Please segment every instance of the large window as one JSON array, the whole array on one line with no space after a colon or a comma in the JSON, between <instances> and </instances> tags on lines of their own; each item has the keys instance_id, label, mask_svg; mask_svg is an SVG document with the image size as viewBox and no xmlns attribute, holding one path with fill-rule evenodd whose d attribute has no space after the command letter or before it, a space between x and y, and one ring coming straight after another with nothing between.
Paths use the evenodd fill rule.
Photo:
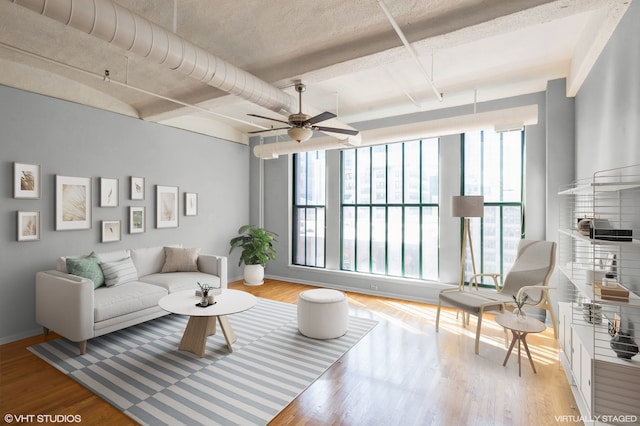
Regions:
<instances>
[{"instance_id":1,"label":"large window","mask_svg":"<svg viewBox=\"0 0 640 426\"><path fill-rule=\"evenodd\" d=\"M325 150L294 154L294 184L293 217L293 256L292 263L298 265L321 267L325 267Z\"/></svg>"},{"instance_id":2,"label":"large window","mask_svg":"<svg viewBox=\"0 0 640 426\"><path fill-rule=\"evenodd\" d=\"M475 255L479 272L502 273L509 271L516 257L519 240L524 237L523 216L523 170L524 132L516 131L497 133L490 131L464 133L463 164L464 195L484 195L484 218L471 218L471 227ZM472 272L471 261L467 252L466 273L467 280ZM485 284L492 284L489 280Z\"/></svg>"},{"instance_id":3,"label":"large window","mask_svg":"<svg viewBox=\"0 0 640 426\"><path fill-rule=\"evenodd\" d=\"M341 164L342 173L341 222L341 268L345 270L404 277L434 279L438 277L439 215L439 139L428 139L342 151Z\"/></svg>"}]
</instances>

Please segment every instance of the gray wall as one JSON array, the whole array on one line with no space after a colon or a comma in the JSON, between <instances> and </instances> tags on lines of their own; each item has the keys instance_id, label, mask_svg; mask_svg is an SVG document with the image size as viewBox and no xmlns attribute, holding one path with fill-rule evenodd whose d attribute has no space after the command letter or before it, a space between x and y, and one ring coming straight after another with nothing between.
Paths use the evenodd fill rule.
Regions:
<instances>
[{"instance_id":1,"label":"gray wall","mask_svg":"<svg viewBox=\"0 0 640 426\"><path fill-rule=\"evenodd\" d=\"M0 236L2 243L0 262L0 343L15 340L41 331L35 322L34 301L34 276L37 271L53 268L57 256L177 243L190 247L200 247L203 252L226 255L228 251L228 242L240 225L249 221L249 154L247 146L216 139L6 87L0 85L0 108L2 187L0 209ZM93 216L91 230L55 231L55 175L93 177ZM155 185L178 186L180 195L179 228L155 229ZM38 200L13 199L13 166L14 162L42 165L42 197ZM16 211L41 211L41 240L32 242L16 242ZM99 207L99 177L120 179L119 208ZM141 234L128 234L128 206L146 206L147 230ZM100 243L100 220L122 220L123 235L120 242ZM129 179L131 175L146 177L146 197L144 201L129 201ZM199 209L197 216L184 216L183 196L184 191L198 193ZM232 259L229 263L229 275L231 279L241 274Z\"/></svg>"},{"instance_id":2,"label":"gray wall","mask_svg":"<svg viewBox=\"0 0 640 426\"><path fill-rule=\"evenodd\" d=\"M640 24L640 2L634 0L631 4L575 99L576 117L576 178L590 178L595 171L640 163L640 37L637 29Z\"/></svg>"},{"instance_id":3,"label":"gray wall","mask_svg":"<svg viewBox=\"0 0 640 426\"><path fill-rule=\"evenodd\" d=\"M259 167L259 161L252 161L252 183L259 193L261 172L263 177L264 205L264 226L280 235L278 246L278 258L267 265L266 274L271 277L322 286L407 299L433 302L437 301L437 294L444 284L457 282L460 250L460 224L458 219L449 217L449 196L459 192L460 144L460 135L441 137L441 204L440 231L441 236L440 257L440 282L411 280L339 271L339 197L340 193L339 180L340 168L339 151L329 151L327 155L327 226L326 233L327 269L294 266L290 264L291 190L291 159L289 155L272 160L263 160L263 173ZM539 108L539 123L526 128L526 180L527 234L528 238L544 238L546 230L545 201L547 196L546 183L545 92L492 102L477 104L477 111L481 112L525 105L537 104ZM358 129L369 129L423 121L472 113L473 105L462 107L407 115L388 119L356 124ZM252 211L259 211L258 198L252 197ZM252 144L259 143L259 138L252 138ZM273 142L272 138L264 143Z\"/></svg>"}]
</instances>

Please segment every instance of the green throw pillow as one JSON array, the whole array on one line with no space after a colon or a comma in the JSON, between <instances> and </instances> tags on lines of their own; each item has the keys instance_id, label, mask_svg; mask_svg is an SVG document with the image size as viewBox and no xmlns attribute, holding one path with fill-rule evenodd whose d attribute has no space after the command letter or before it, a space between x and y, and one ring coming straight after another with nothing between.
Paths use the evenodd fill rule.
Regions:
<instances>
[{"instance_id":1,"label":"green throw pillow","mask_svg":"<svg viewBox=\"0 0 640 426\"><path fill-rule=\"evenodd\" d=\"M94 288L98 288L105 283L103 272L100 266L100 260L94 251L89 256L82 258L66 258L66 264L67 270L70 274L87 278L92 280L94 284Z\"/></svg>"}]
</instances>

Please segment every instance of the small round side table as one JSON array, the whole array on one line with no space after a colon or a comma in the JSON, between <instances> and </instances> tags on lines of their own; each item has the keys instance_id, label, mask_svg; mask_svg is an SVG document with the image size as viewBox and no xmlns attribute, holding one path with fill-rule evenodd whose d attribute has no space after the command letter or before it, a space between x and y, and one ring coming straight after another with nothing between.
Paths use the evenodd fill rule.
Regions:
<instances>
[{"instance_id":1,"label":"small round side table","mask_svg":"<svg viewBox=\"0 0 640 426\"><path fill-rule=\"evenodd\" d=\"M546 328L545 324L534 318L527 317L525 318L517 318L512 312L506 312L496 315L495 320L501 326L512 331L513 338L503 363L504 367L505 366L517 341L518 343L518 364L519 376L521 376L521 342L524 347L534 373L537 373L526 341L527 334L532 333L538 333L544 331Z\"/></svg>"}]
</instances>

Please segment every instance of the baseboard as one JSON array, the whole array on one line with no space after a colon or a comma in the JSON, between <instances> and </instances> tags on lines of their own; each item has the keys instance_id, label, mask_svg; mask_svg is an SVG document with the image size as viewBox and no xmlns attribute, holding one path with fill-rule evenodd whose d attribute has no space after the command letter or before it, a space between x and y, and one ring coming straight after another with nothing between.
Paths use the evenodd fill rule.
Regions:
<instances>
[{"instance_id":1,"label":"baseboard","mask_svg":"<svg viewBox=\"0 0 640 426\"><path fill-rule=\"evenodd\" d=\"M39 334L43 334L43 330L42 327L37 327L37 328L8 336L0 337L0 345L9 343L38 335Z\"/></svg>"}]
</instances>

